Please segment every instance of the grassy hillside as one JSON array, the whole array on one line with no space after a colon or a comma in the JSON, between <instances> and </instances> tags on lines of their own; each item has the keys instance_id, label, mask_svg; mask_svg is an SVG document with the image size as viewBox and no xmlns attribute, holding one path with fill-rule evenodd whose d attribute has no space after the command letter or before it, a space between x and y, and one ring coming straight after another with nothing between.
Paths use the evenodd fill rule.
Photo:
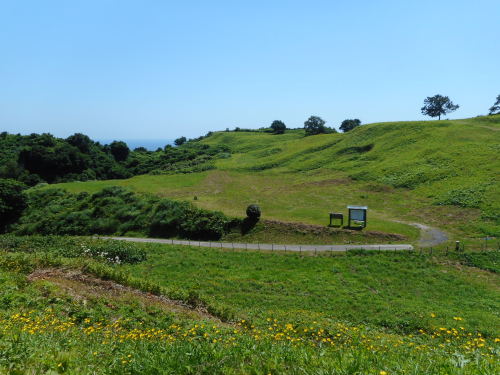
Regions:
<instances>
[{"instance_id":1,"label":"grassy hillside","mask_svg":"<svg viewBox=\"0 0 500 375\"><path fill-rule=\"evenodd\" d=\"M223 252L217 250L146 244L127 244L63 237L0 237L0 298L3 307L0 311L0 372L10 374L33 373L108 374L261 374L420 374L424 370L426 374L496 374L499 369L499 303L498 276L493 265L498 263L498 252L428 256L404 253L356 253L332 257L250 252Z\"/></svg>"},{"instance_id":2,"label":"grassy hillside","mask_svg":"<svg viewBox=\"0 0 500 375\"><path fill-rule=\"evenodd\" d=\"M145 262L122 266L134 276L147 274L149 279L165 286L198 290L201 295L211 296L222 304L231 306L238 316L252 321L263 322L269 315L282 321L293 317L295 322L317 321L325 324L329 321L347 321L353 324L367 324L394 332L410 334L422 329L428 331L437 325L452 325L456 316L463 317L462 326L489 336L495 336L500 325L498 290L500 274L482 271L479 267L490 267L500 260L500 252L481 253L483 262L477 261L477 267L468 267L467 256L461 258L438 256L434 257L406 252L359 253L355 252L344 255L305 256L272 252L230 251L210 249L167 247L159 245L146 246L148 258Z\"/></svg>"},{"instance_id":3,"label":"grassy hillside","mask_svg":"<svg viewBox=\"0 0 500 375\"><path fill-rule=\"evenodd\" d=\"M346 204L365 204L369 206L369 229L403 234L411 241L418 237L417 229L401 222L420 222L440 228L450 234L451 239L500 234L500 159L497 155L500 149L500 115L459 120L382 123L365 125L345 134L328 134L305 137L302 130L291 130L282 135L275 135L265 132L217 132L199 142L213 146L224 145L231 149L233 156L215 161L216 170L180 175L145 175L123 180L62 184L58 185L74 192L96 191L105 186L115 185L128 186L135 190L181 199L197 199L194 203L204 208L221 210L228 215L243 216L246 205L250 203L260 203L265 218L289 222L300 222L325 225L329 211L345 212Z\"/></svg>"}]
</instances>

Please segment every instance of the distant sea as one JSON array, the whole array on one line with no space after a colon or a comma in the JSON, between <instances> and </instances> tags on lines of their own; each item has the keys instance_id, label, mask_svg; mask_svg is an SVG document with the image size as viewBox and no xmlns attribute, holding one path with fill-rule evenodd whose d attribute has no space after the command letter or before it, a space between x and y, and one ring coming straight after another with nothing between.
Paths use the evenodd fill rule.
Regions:
<instances>
[{"instance_id":1,"label":"distant sea","mask_svg":"<svg viewBox=\"0 0 500 375\"><path fill-rule=\"evenodd\" d=\"M138 147L143 147L151 151L155 151L156 149L165 147L168 144L173 145L174 139L115 139L126 143L127 143L128 147L132 150ZM113 143L114 139L95 139L102 144L108 144Z\"/></svg>"}]
</instances>

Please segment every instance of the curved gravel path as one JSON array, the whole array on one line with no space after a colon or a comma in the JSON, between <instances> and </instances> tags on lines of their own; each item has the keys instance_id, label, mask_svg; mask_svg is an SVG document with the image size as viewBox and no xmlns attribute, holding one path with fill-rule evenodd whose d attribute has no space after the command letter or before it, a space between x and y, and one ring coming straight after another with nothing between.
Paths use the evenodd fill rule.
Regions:
<instances>
[{"instance_id":1,"label":"curved gravel path","mask_svg":"<svg viewBox=\"0 0 500 375\"><path fill-rule=\"evenodd\" d=\"M438 245L447 241L449 236L441 230L419 223L404 223L411 225L420 229L421 233L418 245L422 247L429 247Z\"/></svg>"},{"instance_id":2,"label":"curved gravel path","mask_svg":"<svg viewBox=\"0 0 500 375\"><path fill-rule=\"evenodd\" d=\"M108 239L146 243L157 243L177 245L195 246L215 248L236 249L261 250L303 252L301 251L316 252L341 252L354 249L375 250L413 250L413 246L408 244L392 244L358 245L300 245L266 244L218 242L196 241L180 240L145 238L123 237L99 236L98 239Z\"/></svg>"}]
</instances>

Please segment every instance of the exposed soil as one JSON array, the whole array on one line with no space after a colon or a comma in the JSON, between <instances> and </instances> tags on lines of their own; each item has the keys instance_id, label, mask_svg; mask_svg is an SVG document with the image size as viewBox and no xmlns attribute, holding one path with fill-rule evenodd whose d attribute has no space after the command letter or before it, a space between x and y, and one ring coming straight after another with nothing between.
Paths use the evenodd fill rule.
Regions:
<instances>
[{"instance_id":1,"label":"exposed soil","mask_svg":"<svg viewBox=\"0 0 500 375\"><path fill-rule=\"evenodd\" d=\"M328 236L343 235L355 235L389 241L402 241L407 239L407 237L400 234L366 230L359 231L340 228L333 228L319 225L290 222L284 222L276 220L262 220L261 222L265 227L276 228L284 232L289 232L309 234L320 236L324 235Z\"/></svg>"},{"instance_id":2,"label":"exposed soil","mask_svg":"<svg viewBox=\"0 0 500 375\"><path fill-rule=\"evenodd\" d=\"M45 268L47 269L37 269L28 276L29 281L43 280L55 284L74 299L85 302L90 299L104 297L110 300L108 306L113 307L112 301L124 301L131 298L136 302L139 302L146 306L153 305L166 311L187 315L192 318L216 320L220 324L220 319L210 314L204 307L198 307L194 308L181 301L172 300L164 296L160 296L145 292L108 280L104 280L75 269Z\"/></svg>"}]
</instances>

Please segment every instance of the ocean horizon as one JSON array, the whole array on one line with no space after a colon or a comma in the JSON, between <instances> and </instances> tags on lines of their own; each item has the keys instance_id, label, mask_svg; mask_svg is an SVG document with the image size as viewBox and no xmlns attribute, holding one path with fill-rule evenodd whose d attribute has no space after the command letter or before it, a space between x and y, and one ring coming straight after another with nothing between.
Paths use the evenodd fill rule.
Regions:
<instances>
[{"instance_id":1,"label":"ocean horizon","mask_svg":"<svg viewBox=\"0 0 500 375\"><path fill-rule=\"evenodd\" d=\"M143 147L150 151L154 151L160 148L164 148L167 144L174 145L174 139L95 139L102 144L109 144L116 140L122 141L126 143L131 150L139 147Z\"/></svg>"}]
</instances>

